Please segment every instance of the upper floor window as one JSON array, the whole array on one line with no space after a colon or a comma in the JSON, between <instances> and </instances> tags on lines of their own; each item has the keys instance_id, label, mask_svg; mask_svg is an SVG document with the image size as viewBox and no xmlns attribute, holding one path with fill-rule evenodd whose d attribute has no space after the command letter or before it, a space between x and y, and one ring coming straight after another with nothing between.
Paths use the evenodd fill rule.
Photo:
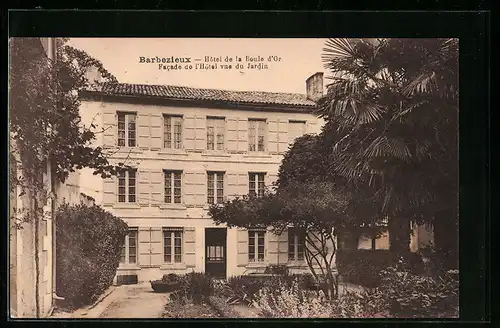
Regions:
<instances>
[{"instance_id":1,"label":"upper floor window","mask_svg":"<svg viewBox=\"0 0 500 328\"><path fill-rule=\"evenodd\" d=\"M181 171L174 171L164 170L165 184L165 192L164 199L165 203L177 204L181 203L182 173Z\"/></svg>"},{"instance_id":2,"label":"upper floor window","mask_svg":"<svg viewBox=\"0 0 500 328\"><path fill-rule=\"evenodd\" d=\"M265 230L248 230L248 245L249 249L248 250L249 262L260 262L264 261L265 257Z\"/></svg>"},{"instance_id":3,"label":"upper floor window","mask_svg":"<svg viewBox=\"0 0 500 328\"><path fill-rule=\"evenodd\" d=\"M164 256L164 263L182 263L182 244L183 228L163 228L163 232L164 250L163 254Z\"/></svg>"},{"instance_id":4,"label":"upper floor window","mask_svg":"<svg viewBox=\"0 0 500 328\"><path fill-rule=\"evenodd\" d=\"M225 119L218 117L207 117L207 150L224 150L224 143L225 123Z\"/></svg>"},{"instance_id":5,"label":"upper floor window","mask_svg":"<svg viewBox=\"0 0 500 328\"><path fill-rule=\"evenodd\" d=\"M120 263L125 264L133 264L137 263L137 237L138 233L137 228L129 228L128 234L125 238L124 244L123 245L120 259Z\"/></svg>"},{"instance_id":6,"label":"upper floor window","mask_svg":"<svg viewBox=\"0 0 500 328\"><path fill-rule=\"evenodd\" d=\"M118 146L126 147L124 146L132 147L136 147L136 114L132 113L118 112Z\"/></svg>"},{"instance_id":7,"label":"upper floor window","mask_svg":"<svg viewBox=\"0 0 500 328\"><path fill-rule=\"evenodd\" d=\"M264 195L265 185L265 173L249 173L249 194L252 195L256 196L261 197Z\"/></svg>"},{"instance_id":8,"label":"upper floor window","mask_svg":"<svg viewBox=\"0 0 500 328\"><path fill-rule=\"evenodd\" d=\"M178 116L164 115L164 148L173 149L182 149L182 117Z\"/></svg>"},{"instance_id":9,"label":"upper floor window","mask_svg":"<svg viewBox=\"0 0 500 328\"><path fill-rule=\"evenodd\" d=\"M208 172L207 177L207 193L208 197L207 200L208 204L214 204L215 202L219 203L223 203L224 199L224 172Z\"/></svg>"},{"instance_id":10,"label":"upper floor window","mask_svg":"<svg viewBox=\"0 0 500 328\"><path fill-rule=\"evenodd\" d=\"M266 120L256 119L249 119L248 124L249 125L248 130L248 139L249 151L265 151L265 144L266 124Z\"/></svg>"},{"instance_id":11,"label":"upper floor window","mask_svg":"<svg viewBox=\"0 0 500 328\"><path fill-rule=\"evenodd\" d=\"M291 146L295 140L295 139L304 135L306 131L306 122L304 121L289 121L288 140L288 141Z\"/></svg>"},{"instance_id":12,"label":"upper floor window","mask_svg":"<svg viewBox=\"0 0 500 328\"><path fill-rule=\"evenodd\" d=\"M128 202L131 203L136 203L136 170L129 170L127 171L123 171L118 174L118 201L122 203Z\"/></svg>"},{"instance_id":13,"label":"upper floor window","mask_svg":"<svg viewBox=\"0 0 500 328\"><path fill-rule=\"evenodd\" d=\"M288 229L288 259L291 261L304 261L305 236L304 231L297 229Z\"/></svg>"}]
</instances>

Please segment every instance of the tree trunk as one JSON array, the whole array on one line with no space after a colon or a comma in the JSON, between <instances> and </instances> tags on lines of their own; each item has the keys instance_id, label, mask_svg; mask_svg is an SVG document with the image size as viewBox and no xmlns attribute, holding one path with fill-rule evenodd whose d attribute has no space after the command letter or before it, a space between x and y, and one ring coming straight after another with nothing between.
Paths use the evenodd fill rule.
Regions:
<instances>
[{"instance_id":1,"label":"tree trunk","mask_svg":"<svg viewBox=\"0 0 500 328\"><path fill-rule=\"evenodd\" d=\"M410 250L410 236L411 234L409 220L405 218L389 218L388 227L389 236L390 250L393 255L396 259L405 256Z\"/></svg>"}]
</instances>

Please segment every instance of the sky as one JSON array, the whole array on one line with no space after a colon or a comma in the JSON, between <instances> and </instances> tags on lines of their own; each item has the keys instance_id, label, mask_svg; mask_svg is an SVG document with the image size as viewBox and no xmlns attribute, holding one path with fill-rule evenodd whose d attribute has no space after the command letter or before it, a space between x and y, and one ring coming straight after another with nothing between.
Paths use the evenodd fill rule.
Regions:
<instances>
[{"instance_id":1,"label":"sky","mask_svg":"<svg viewBox=\"0 0 500 328\"><path fill-rule=\"evenodd\" d=\"M117 77L119 82L124 83L173 85L203 88L234 90L305 93L305 79L317 72L325 72L321 58L322 50L325 39L284 38L280 39L243 38L106 38L71 38L70 45L83 50L93 57L101 61L106 69ZM196 63L203 63L205 56L221 57L224 62L226 55L233 59L232 69L222 70L219 62L217 70L190 69L172 70L159 69L158 63L140 63L140 57L173 57L192 57L191 62L194 68ZM261 56L268 69L249 69L246 60L246 56L254 57ZM242 58L243 69L236 69L235 55ZM279 61L268 61L270 56L279 57ZM194 61L196 57L202 61ZM181 66L188 65L182 62Z\"/></svg>"}]
</instances>

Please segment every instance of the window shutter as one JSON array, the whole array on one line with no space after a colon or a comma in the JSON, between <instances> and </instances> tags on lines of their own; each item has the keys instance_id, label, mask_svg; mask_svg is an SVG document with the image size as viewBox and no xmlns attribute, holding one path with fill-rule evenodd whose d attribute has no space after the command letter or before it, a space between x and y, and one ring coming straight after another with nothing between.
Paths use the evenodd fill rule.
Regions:
<instances>
[{"instance_id":1,"label":"window shutter","mask_svg":"<svg viewBox=\"0 0 500 328\"><path fill-rule=\"evenodd\" d=\"M227 143L227 147L228 151L233 152L239 151L238 150L238 119L236 118L227 118L226 122L227 126L227 138L226 136Z\"/></svg>"},{"instance_id":2,"label":"window shutter","mask_svg":"<svg viewBox=\"0 0 500 328\"><path fill-rule=\"evenodd\" d=\"M198 151L202 151L206 150L206 121L206 117L202 116L196 116L195 119L195 150Z\"/></svg>"},{"instance_id":3,"label":"window shutter","mask_svg":"<svg viewBox=\"0 0 500 328\"><path fill-rule=\"evenodd\" d=\"M279 153L283 153L287 151L289 146L288 139L288 122L284 120L278 120L278 151Z\"/></svg>"},{"instance_id":4,"label":"window shutter","mask_svg":"<svg viewBox=\"0 0 500 328\"><path fill-rule=\"evenodd\" d=\"M248 232L246 229L242 228L237 228L237 261L237 266L246 266L248 263Z\"/></svg>"},{"instance_id":5,"label":"window shutter","mask_svg":"<svg viewBox=\"0 0 500 328\"><path fill-rule=\"evenodd\" d=\"M277 153L278 151L278 124L277 120L269 120L268 125L268 149L270 153Z\"/></svg>"},{"instance_id":6,"label":"window shutter","mask_svg":"<svg viewBox=\"0 0 500 328\"><path fill-rule=\"evenodd\" d=\"M149 149L150 145L150 119L149 114L145 113L140 113L140 111L137 115L137 141L139 148L145 150Z\"/></svg>"},{"instance_id":7,"label":"window shutter","mask_svg":"<svg viewBox=\"0 0 500 328\"><path fill-rule=\"evenodd\" d=\"M151 266L154 267L159 267L162 265L163 261L163 247L162 240L163 236L162 233L162 229L159 227L153 227L155 228L151 228Z\"/></svg>"},{"instance_id":8,"label":"window shutter","mask_svg":"<svg viewBox=\"0 0 500 328\"><path fill-rule=\"evenodd\" d=\"M151 228L139 228L138 236L139 250L139 263L140 267L151 267Z\"/></svg>"},{"instance_id":9,"label":"window shutter","mask_svg":"<svg viewBox=\"0 0 500 328\"><path fill-rule=\"evenodd\" d=\"M164 175L162 170L152 170L150 173L150 184L151 198L151 202L152 206L157 206L162 205L164 201L163 197L164 189Z\"/></svg>"},{"instance_id":10,"label":"window shutter","mask_svg":"<svg viewBox=\"0 0 500 328\"><path fill-rule=\"evenodd\" d=\"M155 113L151 113L150 115L151 131L151 146L151 150L159 150L164 147L163 146L163 119L161 114Z\"/></svg>"},{"instance_id":11,"label":"window shutter","mask_svg":"<svg viewBox=\"0 0 500 328\"><path fill-rule=\"evenodd\" d=\"M185 172L184 171L183 178L184 180L183 185L184 189L182 192L184 203L184 204L188 206L197 204L196 203L196 188L197 190L196 181L196 176L195 172L189 171Z\"/></svg>"},{"instance_id":12,"label":"window shutter","mask_svg":"<svg viewBox=\"0 0 500 328\"><path fill-rule=\"evenodd\" d=\"M195 117L193 116L186 116L184 120L184 146L186 150L190 150L191 151L195 150L195 127L196 129L195 121Z\"/></svg>"},{"instance_id":13,"label":"window shutter","mask_svg":"<svg viewBox=\"0 0 500 328\"><path fill-rule=\"evenodd\" d=\"M230 173L227 173L225 179L226 177L227 192L224 193L227 195L228 199L233 199L239 195L238 184L238 174L236 173L228 172Z\"/></svg>"},{"instance_id":14,"label":"window shutter","mask_svg":"<svg viewBox=\"0 0 500 328\"><path fill-rule=\"evenodd\" d=\"M184 262L188 268L194 268L196 265L196 252L195 254L196 246L196 231L194 227L186 227L184 230L184 258L185 256Z\"/></svg>"},{"instance_id":15,"label":"window shutter","mask_svg":"<svg viewBox=\"0 0 500 328\"><path fill-rule=\"evenodd\" d=\"M277 181L278 177L278 175L276 174L266 174L266 180L268 180L264 183L266 183L266 187L272 187L275 182Z\"/></svg>"},{"instance_id":16,"label":"window shutter","mask_svg":"<svg viewBox=\"0 0 500 328\"><path fill-rule=\"evenodd\" d=\"M109 178L103 179L103 205L106 206L110 206L114 204L117 200L117 181L115 177L113 177Z\"/></svg>"},{"instance_id":17,"label":"window shutter","mask_svg":"<svg viewBox=\"0 0 500 328\"><path fill-rule=\"evenodd\" d=\"M239 117L238 120L238 151L241 152L247 152L248 150L248 119L245 117Z\"/></svg>"},{"instance_id":18,"label":"window shutter","mask_svg":"<svg viewBox=\"0 0 500 328\"><path fill-rule=\"evenodd\" d=\"M206 177L206 172L195 172L194 177L194 182L195 200L194 205L201 206L202 206L207 203L206 196L207 192Z\"/></svg>"},{"instance_id":19,"label":"window shutter","mask_svg":"<svg viewBox=\"0 0 500 328\"><path fill-rule=\"evenodd\" d=\"M150 170L140 169L138 171L138 184L136 190L137 195L136 195L138 202L141 206L148 206L150 203Z\"/></svg>"},{"instance_id":20,"label":"window shutter","mask_svg":"<svg viewBox=\"0 0 500 328\"><path fill-rule=\"evenodd\" d=\"M111 148L117 146L117 127L118 129L117 120L117 116L115 112L103 112L103 141L105 148Z\"/></svg>"},{"instance_id":21,"label":"window shutter","mask_svg":"<svg viewBox=\"0 0 500 328\"><path fill-rule=\"evenodd\" d=\"M286 229L282 234L278 236L278 252L279 264L286 264L288 261L288 232Z\"/></svg>"},{"instance_id":22,"label":"window shutter","mask_svg":"<svg viewBox=\"0 0 500 328\"><path fill-rule=\"evenodd\" d=\"M242 195L247 195L249 190L249 178L248 173L238 173L237 188L237 194Z\"/></svg>"},{"instance_id":23,"label":"window shutter","mask_svg":"<svg viewBox=\"0 0 500 328\"><path fill-rule=\"evenodd\" d=\"M279 245L279 236L275 234L268 230L266 233L268 239L267 248L267 255L266 259L269 264L272 265L276 265L280 263L278 263Z\"/></svg>"}]
</instances>

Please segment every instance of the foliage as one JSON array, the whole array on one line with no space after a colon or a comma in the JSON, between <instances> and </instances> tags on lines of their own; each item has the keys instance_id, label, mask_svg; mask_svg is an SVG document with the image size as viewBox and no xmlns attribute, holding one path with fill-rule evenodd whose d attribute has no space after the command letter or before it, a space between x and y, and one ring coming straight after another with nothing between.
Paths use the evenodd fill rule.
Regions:
<instances>
[{"instance_id":1,"label":"foliage","mask_svg":"<svg viewBox=\"0 0 500 328\"><path fill-rule=\"evenodd\" d=\"M407 317L411 318L418 317L424 318L435 317L458 317L459 301L459 289L458 270L451 270L439 276L421 276L413 274L407 270L396 266L389 268L383 272L383 282L380 291L385 297L388 307L393 315L399 317Z\"/></svg>"},{"instance_id":2,"label":"foliage","mask_svg":"<svg viewBox=\"0 0 500 328\"><path fill-rule=\"evenodd\" d=\"M381 272L396 263L399 259L391 252L387 250L343 250L338 252L336 260L338 270L343 280L366 287L371 288L379 286L382 280ZM424 264L420 254L409 252L405 254L405 268L411 272L421 274L424 270Z\"/></svg>"},{"instance_id":3,"label":"foliage","mask_svg":"<svg viewBox=\"0 0 500 328\"><path fill-rule=\"evenodd\" d=\"M159 280L151 281L151 286L154 291L159 293L172 292L178 290L182 287L182 279L178 276L174 274L170 274L168 275L164 275L161 280Z\"/></svg>"},{"instance_id":4,"label":"foliage","mask_svg":"<svg viewBox=\"0 0 500 328\"><path fill-rule=\"evenodd\" d=\"M342 277L343 280L370 288L378 286L381 280L380 272L391 265L391 252L384 250L358 250L350 251L342 250L337 253L336 262L339 273Z\"/></svg>"},{"instance_id":5,"label":"foliage","mask_svg":"<svg viewBox=\"0 0 500 328\"><path fill-rule=\"evenodd\" d=\"M232 318L236 318L240 317L240 314L231 307L223 298L214 296L210 296L212 297L209 297L209 302L212 307L217 311L220 316L221 317Z\"/></svg>"},{"instance_id":6,"label":"foliage","mask_svg":"<svg viewBox=\"0 0 500 328\"><path fill-rule=\"evenodd\" d=\"M207 302L208 298L214 294L215 288L215 284L213 278L208 275L204 273L195 272L191 272L179 277L179 289L174 292L170 295L170 301L182 304L192 303L195 304L201 304Z\"/></svg>"},{"instance_id":7,"label":"foliage","mask_svg":"<svg viewBox=\"0 0 500 328\"><path fill-rule=\"evenodd\" d=\"M326 120L321 138L327 141L329 151L326 160L336 175L343 177L353 184L366 184L375 190L371 199L384 214L388 214L393 221L400 220L426 221L438 225L445 224L448 228L448 237L445 232L435 240L440 243L442 238L456 239L457 206L458 102L458 39L332 39L327 42L324 49L325 67L331 71L332 75L326 96L320 103L318 114ZM408 235L408 228L398 229L403 223L389 226L391 236ZM396 238L391 240L391 247L407 248L407 238ZM441 249L457 248L449 241Z\"/></svg>"},{"instance_id":8,"label":"foliage","mask_svg":"<svg viewBox=\"0 0 500 328\"><path fill-rule=\"evenodd\" d=\"M267 274L284 275L288 275L288 271L289 271L286 265L268 265L265 269L264 273Z\"/></svg>"},{"instance_id":9,"label":"foliage","mask_svg":"<svg viewBox=\"0 0 500 328\"><path fill-rule=\"evenodd\" d=\"M119 264L122 247L128 230L126 223L97 206L73 205L63 204L56 213L56 238L58 243L57 252L57 278L57 294L69 301L75 306L80 306L93 302L111 285Z\"/></svg>"},{"instance_id":10,"label":"foliage","mask_svg":"<svg viewBox=\"0 0 500 328\"><path fill-rule=\"evenodd\" d=\"M287 284L281 283L275 287L264 287L258 292L252 304L259 312L262 317L271 318L327 318L332 316L332 309L325 305L329 303L323 291L308 291L300 289L297 282L294 282L290 288Z\"/></svg>"},{"instance_id":11,"label":"foliage","mask_svg":"<svg viewBox=\"0 0 500 328\"><path fill-rule=\"evenodd\" d=\"M338 228L347 225L348 218L345 213L346 200L343 194L338 192L333 184L325 182L321 183L299 184L291 183L274 193L267 193L262 197L247 196L230 200L221 205L220 204L212 205L209 209L209 216L218 224L224 223L229 227L235 226L248 228L255 227L271 227L272 232L278 235L282 234L289 226L305 231L305 241L306 245L304 255L313 276L322 275L331 287L327 296L335 297L335 281L332 269L334 256L336 250L335 237ZM316 272L318 267L321 272Z\"/></svg>"}]
</instances>

